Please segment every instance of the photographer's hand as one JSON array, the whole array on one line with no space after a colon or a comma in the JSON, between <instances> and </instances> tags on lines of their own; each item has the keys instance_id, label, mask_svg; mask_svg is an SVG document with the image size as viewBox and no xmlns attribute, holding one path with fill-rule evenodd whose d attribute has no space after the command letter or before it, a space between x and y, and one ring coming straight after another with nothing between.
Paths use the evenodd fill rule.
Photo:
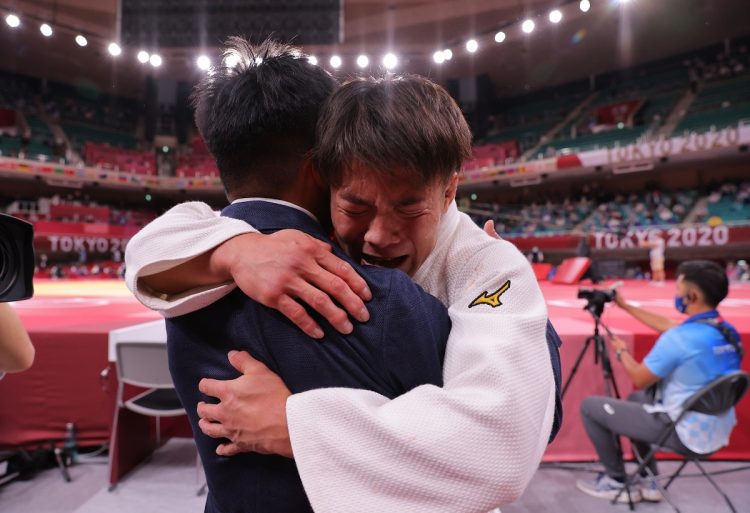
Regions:
<instances>
[{"instance_id":1,"label":"photographer's hand","mask_svg":"<svg viewBox=\"0 0 750 513\"><path fill-rule=\"evenodd\" d=\"M645 388L657 382L660 378L651 372L645 364L637 362L630 352L627 343L623 340L617 337L612 337L610 341L615 353L616 358L622 365L628 376L635 386L640 389Z\"/></svg>"},{"instance_id":2,"label":"photographer's hand","mask_svg":"<svg viewBox=\"0 0 750 513\"><path fill-rule=\"evenodd\" d=\"M0 372L19 372L27 369L32 365L35 354L35 350L24 327L15 311L7 303L0 303Z\"/></svg>"}]
</instances>

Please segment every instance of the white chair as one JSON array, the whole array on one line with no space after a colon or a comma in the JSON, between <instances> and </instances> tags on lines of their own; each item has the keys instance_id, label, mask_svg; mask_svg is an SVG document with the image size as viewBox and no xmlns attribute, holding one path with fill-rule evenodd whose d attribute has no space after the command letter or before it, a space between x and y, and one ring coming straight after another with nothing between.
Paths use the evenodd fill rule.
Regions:
<instances>
[{"instance_id":1,"label":"white chair","mask_svg":"<svg viewBox=\"0 0 750 513\"><path fill-rule=\"evenodd\" d=\"M115 412L110 443L110 450L115 450L119 436L118 419L121 407L145 416L154 417L156 422L156 447L161 446L161 433L160 418L187 415L177 395L169 370L166 344L157 342L118 342L116 346L116 365L118 386ZM149 389L127 400L124 399L125 384ZM205 482L201 484L202 467L199 456L196 456L196 468L199 484L198 495L202 494L206 486ZM110 454L110 476L114 475L112 471L114 460ZM111 483L110 490L114 489L116 483Z\"/></svg>"}]
</instances>

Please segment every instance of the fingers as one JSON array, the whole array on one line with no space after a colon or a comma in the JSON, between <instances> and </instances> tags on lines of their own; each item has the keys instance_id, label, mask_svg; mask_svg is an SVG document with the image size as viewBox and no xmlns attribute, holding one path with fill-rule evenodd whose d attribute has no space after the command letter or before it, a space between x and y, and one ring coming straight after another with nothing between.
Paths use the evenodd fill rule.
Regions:
<instances>
[{"instance_id":1,"label":"fingers","mask_svg":"<svg viewBox=\"0 0 750 513\"><path fill-rule=\"evenodd\" d=\"M242 452L236 444L232 443L227 443L225 444L220 444L216 449L216 454L220 456L233 456Z\"/></svg>"},{"instance_id":2,"label":"fingers","mask_svg":"<svg viewBox=\"0 0 750 513\"><path fill-rule=\"evenodd\" d=\"M214 422L219 421L220 413L219 405L215 404L211 404L202 401L198 403L196 410L199 417L207 422Z\"/></svg>"},{"instance_id":3,"label":"fingers","mask_svg":"<svg viewBox=\"0 0 750 513\"><path fill-rule=\"evenodd\" d=\"M366 282L354 269L350 264L340 259L331 253L325 253L318 258L318 262L322 269L318 274L312 277L315 285L335 299L353 317L361 322L369 321L369 314L363 302L372 299L372 294Z\"/></svg>"},{"instance_id":4,"label":"fingers","mask_svg":"<svg viewBox=\"0 0 750 513\"><path fill-rule=\"evenodd\" d=\"M337 306L322 285L320 273L331 274L321 270L316 276L311 277L312 283L302 280L296 280L292 295L308 305L322 316L338 331L345 334L352 333L353 326L345 310ZM295 312L295 316L289 317L292 321L304 330L313 321L301 306L303 312ZM360 304L362 309L366 311L361 300L347 288L350 295L350 303L353 301ZM295 308L284 301L286 308Z\"/></svg>"},{"instance_id":5,"label":"fingers","mask_svg":"<svg viewBox=\"0 0 750 513\"><path fill-rule=\"evenodd\" d=\"M487 234L496 239L500 238L495 228L494 224L494 220L489 219L485 222L484 226L484 230Z\"/></svg>"},{"instance_id":6,"label":"fingers","mask_svg":"<svg viewBox=\"0 0 750 513\"><path fill-rule=\"evenodd\" d=\"M321 266L342 280L348 286L350 290L358 296L361 300L368 301L372 299L372 294L366 282L355 270L350 264L331 253L326 253L319 256L318 261Z\"/></svg>"},{"instance_id":7,"label":"fingers","mask_svg":"<svg viewBox=\"0 0 750 513\"><path fill-rule=\"evenodd\" d=\"M207 436L214 438L229 438L230 434L223 424L208 421L204 419L200 419L198 425L202 432Z\"/></svg>"},{"instance_id":8,"label":"fingers","mask_svg":"<svg viewBox=\"0 0 750 513\"><path fill-rule=\"evenodd\" d=\"M276 307L280 312L290 320L306 334L311 337L317 339L323 338L324 333L318 324L299 303L286 294L277 301Z\"/></svg>"},{"instance_id":9,"label":"fingers","mask_svg":"<svg viewBox=\"0 0 750 513\"><path fill-rule=\"evenodd\" d=\"M235 369L243 374L249 374L259 365L264 365L255 359L246 351L230 351L228 354L228 359L230 363Z\"/></svg>"},{"instance_id":10,"label":"fingers","mask_svg":"<svg viewBox=\"0 0 750 513\"><path fill-rule=\"evenodd\" d=\"M203 378L199 383L199 389L203 394L221 399L225 393L226 387L225 382L223 381L207 378Z\"/></svg>"}]
</instances>

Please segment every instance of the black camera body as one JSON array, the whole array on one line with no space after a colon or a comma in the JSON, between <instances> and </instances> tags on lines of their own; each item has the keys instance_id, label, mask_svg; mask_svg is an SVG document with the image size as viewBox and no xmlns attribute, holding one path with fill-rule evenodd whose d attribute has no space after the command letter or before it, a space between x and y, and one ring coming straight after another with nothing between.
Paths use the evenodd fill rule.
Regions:
<instances>
[{"instance_id":1,"label":"black camera body","mask_svg":"<svg viewBox=\"0 0 750 513\"><path fill-rule=\"evenodd\" d=\"M26 221L4 214L0 214L0 302L16 301L31 298L33 294L34 255L33 248L33 226Z\"/></svg>"},{"instance_id":2,"label":"black camera body","mask_svg":"<svg viewBox=\"0 0 750 513\"><path fill-rule=\"evenodd\" d=\"M598 316L602 314L605 304L614 300L616 293L614 289L603 290L599 289L582 289L584 288L578 290L577 298L586 299L588 303L583 309L589 311Z\"/></svg>"}]
</instances>

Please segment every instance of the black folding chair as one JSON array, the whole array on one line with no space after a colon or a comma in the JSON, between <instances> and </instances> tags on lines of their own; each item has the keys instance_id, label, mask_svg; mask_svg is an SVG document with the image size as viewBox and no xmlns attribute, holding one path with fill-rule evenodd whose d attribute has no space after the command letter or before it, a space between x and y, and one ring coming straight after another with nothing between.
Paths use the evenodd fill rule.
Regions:
<instances>
[{"instance_id":1,"label":"black folding chair","mask_svg":"<svg viewBox=\"0 0 750 513\"><path fill-rule=\"evenodd\" d=\"M664 446L664 445L679 423L688 412L696 412L714 416L722 415L736 405L746 392L750 384L750 375L744 371L738 370L720 377L707 385L684 401L679 416L666 427L646 456L642 457L634 450L639 465L636 471L626 476L625 486L612 501L613 505L624 491L629 493L631 485L644 469L654 481L665 500L679 513L680 511L670 498L667 489L680 474L688 463L693 462L713 486L724 498L733 513L737 511L729 498L699 462L709 457L714 453L698 454ZM670 477L666 484L662 487L648 466L658 451L663 449L676 453L685 458L681 465ZM633 502L629 501L630 510L633 510Z\"/></svg>"}]
</instances>

